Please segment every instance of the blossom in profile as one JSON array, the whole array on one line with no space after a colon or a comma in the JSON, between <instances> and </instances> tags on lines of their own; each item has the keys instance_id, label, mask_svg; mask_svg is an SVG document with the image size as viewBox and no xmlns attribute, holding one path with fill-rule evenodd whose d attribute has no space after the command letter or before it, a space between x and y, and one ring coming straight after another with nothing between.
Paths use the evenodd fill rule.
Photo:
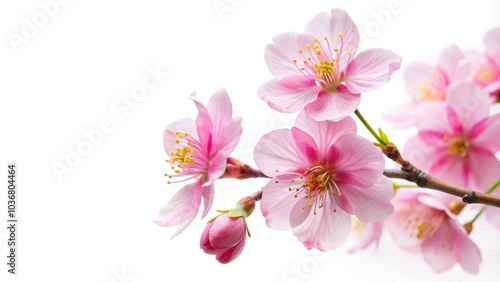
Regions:
<instances>
[{"instance_id":1,"label":"blossom in profile","mask_svg":"<svg viewBox=\"0 0 500 282\"><path fill-rule=\"evenodd\" d=\"M390 113L385 114L385 118L393 122L396 127L403 128L414 126L417 107L421 104L431 101L445 101L447 91L451 84L465 81L470 74L471 67L464 53L456 45L451 45L443 50L436 65L420 62L410 64L403 72L404 80L407 92L412 100L408 103L399 105L388 112Z\"/></svg>"},{"instance_id":2,"label":"blossom in profile","mask_svg":"<svg viewBox=\"0 0 500 282\"><path fill-rule=\"evenodd\" d=\"M288 129L278 129L263 136L256 146L254 153L255 162L262 172L272 178L264 188L260 207L269 228L281 230L292 229L293 234L308 249L315 248L322 251L326 251L336 248L344 242L351 229L351 215L354 215L364 222L373 222L381 220L393 212L391 201L393 190L392 184L383 174L385 161L382 152L369 141L357 135L354 119L347 117L337 122L325 121L319 122L308 116L305 112L301 112L297 118L295 127Z\"/></svg>"},{"instance_id":3,"label":"blossom in profile","mask_svg":"<svg viewBox=\"0 0 500 282\"><path fill-rule=\"evenodd\" d=\"M204 209L202 217L206 215L212 204L214 195L214 188L213 183L225 173L227 158L237 145L242 132L241 118L232 118L232 104L226 91L222 89L215 92L206 106L198 99L194 92L191 96L198 110L196 120L185 118L172 123L164 130L163 141L164 147L168 157L167 161L172 173L164 174L168 179L168 184L194 180L194 182L186 185L178 191L168 203L160 210L155 222L162 226L179 226L172 238L181 233L193 220L197 214L203 197Z\"/></svg>"},{"instance_id":4,"label":"blossom in profile","mask_svg":"<svg viewBox=\"0 0 500 282\"><path fill-rule=\"evenodd\" d=\"M480 251L476 244L470 239L467 232L444 202L430 194L413 192L408 190L398 190L393 201L395 212L385 222L386 227L399 247L412 252L420 252L428 265L436 272L442 272L448 270L457 263L466 271L472 273L477 274L479 270L479 266L482 261Z\"/></svg>"},{"instance_id":5,"label":"blossom in profile","mask_svg":"<svg viewBox=\"0 0 500 282\"><path fill-rule=\"evenodd\" d=\"M496 152L500 151L500 114L489 116L490 100L486 91L471 83L460 83L448 89L446 102L430 102L418 108L416 123L419 133L408 141L404 149L404 154L411 163L433 176L448 182L471 189L483 191L492 185L499 177L500 162L495 156Z\"/></svg>"},{"instance_id":6,"label":"blossom in profile","mask_svg":"<svg viewBox=\"0 0 500 282\"><path fill-rule=\"evenodd\" d=\"M289 113L297 112L304 108L308 114L316 120L321 121L328 120L337 121L353 113L360 103L360 93L374 90L388 82L392 73L400 68L402 58L391 51L380 49L369 49L356 55L359 43L359 32L354 22L344 10L332 8L331 13L323 12L312 19L307 25L304 33L300 34L288 32L280 34L273 38L273 43L266 45L265 58L268 66L275 79L267 82L258 89L258 95L272 108L280 112Z\"/></svg>"}]
</instances>

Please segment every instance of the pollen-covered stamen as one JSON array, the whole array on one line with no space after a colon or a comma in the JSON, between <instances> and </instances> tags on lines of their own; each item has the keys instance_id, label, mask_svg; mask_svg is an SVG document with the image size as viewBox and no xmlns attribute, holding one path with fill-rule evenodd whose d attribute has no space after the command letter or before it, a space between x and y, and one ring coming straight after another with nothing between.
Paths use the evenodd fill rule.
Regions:
<instances>
[{"instance_id":1,"label":"pollen-covered stamen","mask_svg":"<svg viewBox=\"0 0 500 282\"><path fill-rule=\"evenodd\" d=\"M342 56L347 56L347 65L350 61L352 56L351 52L348 51L343 54L343 35L339 33L339 45L332 49L331 43L327 37L323 37L323 40L319 40L318 38L314 38L312 44L306 44L304 49L299 48L297 51L299 57L292 60L298 70L308 77L316 80L317 85L330 92L334 91L342 81L342 73L340 62Z\"/></svg>"},{"instance_id":2,"label":"pollen-covered stamen","mask_svg":"<svg viewBox=\"0 0 500 282\"><path fill-rule=\"evenodd\" d=\"M455 155L461 158L463 158L467 156L469 150L470 144L468 140L466 138L462 137L457 137L453 139L452 139L449 145L448 149L448 153L451 155Z\"/></svg>"},{"instance_id":3,"label":"pollen-covered stamen","mask_svg":"<svg viewBox=\"0 0 500 282\"><path fill-rule=\"evenodd\" d=\"M299 179L291 179L291 185L288 189L288 191L293 193L293 198L302 198L306 199L308 204L301 209L304 210L313 209L315 215L317 209L323 208L327 199L335 195L340 196L342 195L332 176L332 171L325 167L319 165L309 168L307 168L305 172L299 175ZM296 183L300 185L300 186L293 185Z\"/></svg>"},{"instance_id":4,"label":"pollen-covered stamen","mask_svg":"<svg viewBox=\"0 0 500 282\"><path fill-rule=\"evenodd\" d=\"M188 139L188 133L184 132L176 131L175 133L177 137L174 142L180 146L180 148L176 148L176 150L169 153L170 156L169 163L178 167L182 167L185 164L193 164L194 160L191 155L196 151L192 148L191 143ZM178 173L178 171L175 172Z\"/></svg>"}]
</instances>

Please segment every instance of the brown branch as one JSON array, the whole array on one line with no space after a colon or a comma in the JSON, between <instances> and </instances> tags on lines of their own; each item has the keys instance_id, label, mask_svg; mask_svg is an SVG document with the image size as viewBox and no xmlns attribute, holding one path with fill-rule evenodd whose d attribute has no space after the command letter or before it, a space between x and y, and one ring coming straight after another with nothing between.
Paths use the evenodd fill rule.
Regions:
<instances>
[{"instance_id":1,"label":"brown branch","mask_svg":"<svg viewBox=\"0 0 500 282\"><path fill-rule=\"evenodd\" d=\"M444 192L456 196L461 197L463 202L470 204L482 204L490 206L499 207L500 209L500 198L492 195L473 191L468 189L451 184L438 179L428 174L417 168L407 161L403 161L401 170L391 169L384 169L384 176L391 178L404 179L414 183L423 188L428 188Z\"/></svg>"}]
</instances>

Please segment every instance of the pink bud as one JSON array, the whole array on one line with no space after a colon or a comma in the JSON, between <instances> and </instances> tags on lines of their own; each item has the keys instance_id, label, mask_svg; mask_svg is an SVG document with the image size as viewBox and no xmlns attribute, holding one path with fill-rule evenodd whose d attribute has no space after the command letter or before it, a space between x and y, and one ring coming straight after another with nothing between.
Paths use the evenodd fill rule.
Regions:
<instances>
[{"instance_id":1,"label":"pink bud","mask_svg":"<svg viewBox=\"0 0 500 282\"><path fill-rule=\"evenodd\" d=\"M202 234L200 242L200 247L205 253L215 255L218 262L223 263L223 264L231 262L239 256L243 250L246 239L246 229L243 217L230 217L227 212L217 217L207 224Z\"/></svg>"}]
</instances>

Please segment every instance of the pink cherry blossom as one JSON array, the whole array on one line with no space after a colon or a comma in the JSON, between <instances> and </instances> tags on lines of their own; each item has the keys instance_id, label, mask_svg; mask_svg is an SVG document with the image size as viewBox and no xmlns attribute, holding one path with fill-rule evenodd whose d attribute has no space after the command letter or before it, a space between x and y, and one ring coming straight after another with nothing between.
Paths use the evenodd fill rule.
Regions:
<instances>
[{"instance_id":1,"label":"pink cherry blossom","mask_svg":"<svg viewBox=\"0 0 500 282\"><path fill-rule=\"evenodd\" d=\"M352 219L352 227L350 236L351 242L350 248L348 250L349 253L353 253L364 249L368 247L373 243L377 248L382 233L383 227L383 221L379 221L371 223L366 223L361 221L354 216Z\"/></svg>"},{"instance_id":2,"label":"pink cherry blossom","mask_svg":"<svg viewBox=\"0 0 500 282\"><path fill-rule=\"evenodd\" d=\"M208 223L203 232L200 242L200 246L205 253L216 255L216 260L224 264L232 261L238 257L242 252L244 248L246 240L246 235L247 231L243 217L230 217L228 213L223 213Z\"/></svg>"},{"instance_id":3,"label":"pink cherry blossom","mask_svg":"<svg viewBox=\"0 0 500 282\"><path fill-rule=\"evenodd\" d=\"M307 249L316 248L323 251L334 249L344 242L351 229L351 215L355 215L364 222L379 221L393 212L391 201L393 188L390 181L382 175L384 167L384 158L380 150L369 141L357 135L354 119L347 117L337 122L326 121L318 122L302 111L297 118L295 127L291 129L279 129L263 136L255 147L254 156L257 165L263 173L273 178L264 188L260 207L269 227L280 230L292 229L293 233Z\"/></svg>"},{"instance_id":4,"label":"pink cherry blossom","mask_svg":"<svg viewBox=\"0 0 500 282\"><path fill-rule=\"evenodd\" d=\"M489 187L499 178L500 162L494 155L500 150L500 115L489 116L489 109L490 101L486 91L471 83L460 83L448 89L446 102L430 102L418 108L417 117L417 126L419 133L408 141L404 150L404 155L411 163L430 174L445 181L461 186L483 191Z\"/></svg>"},{"instance_id":5,"label":"pink cherry blossom","mask_svg":"<svg viewBox=\"0 0 500 282\"><path fill-rule=\"evenodd\" d=\"M155 222L162 226L179 226L172 238L181 233L193 220L198 212L202 197L204 202L204 211L202 217L204 217L212 205L214 194L213 182L223 175L226 167L226 161L229 155L236 147L242 132L241 123L241 118L232 118L232 104L225 90L221 89L214 94L206 107L200 102L194 92L191 96L198 110L196 121L186 118L172 123L164 130L163 141L165 151L169 157L166 161L170 164L172 174L165 174L168 178L168 184L194 179L194 183L188 184L178 191L168 203L160 210Z\"/></svg>"},{"instance_id":6,"label":"pink cherry blossom","mask_svg":"<svg viewBox=\"0 0 500 282\"><path fill-rule=\"evenodd\" d=\"M465 229L458 221L455 215L448 209L447 205L430 194L422 193L418 193L408 190L398 190L393 201L396 211L385 221L385 225L391 234L398 246L406 250L414 252L421 252L426 263L436 272L442 272L450 268L458 262L465 271L476 274L479 270L479 265L482 261L480 251L476 244L470 239Z\"/></svg>"},{"instance_id":7,"label":"pink cherry blossom","mask_svg":"<svg viewBox=\"0 0 500 282\"><path fill-rule=\"evenodd\" d=\"M419 105L430 101L442 101L446 100L446 94L448 87L454 83L465 81L469 75L471 67L464 54L456 45L451 45L444 49L439 58L437 66L421 62L411 64L404 70L404 79L407 91L412 99L409 103L398 106L385 115L385 118L393 122L396 127L403 128L411 127L415 125L415 114Z\"/></svg>"},{"instance_id":8,"label":"pink cherry blossom","mask_svg":"<svg viewBox=\"0 0 500 282\"><path fill-rule=\"evenodd\" d=\"M307 25L304 33L300 34L288 32L280 34L273 38L273 43L266 46L265 57L268 67L276 79L266 82L258 91L258 95L272 108L280 112L289 113L296 112L304 108L308 114L318 121L328 120L337 121L353 113L360 103L360 97L359 93L374 90L388 82L393 72L399 69L401 61L401 57L388 50L378 49L370 49L362 52L356 56L359 40L359 32L353 21L344 10L332 9L331 14L324 12L313 18Z\"/></svg>"},{"instance_id":9,"label":"pink cherry blossom","mask_svg":"<svg viewBox=\"0 0 500 282\"><path fill-rule=\"evenodd\" d=\"M489 31L486 36L484 41L485 47L484 55L478 52L472 51L468 52L468 57L472 64L471 80L475 83L486 89L495 100L500 100L500 28L496 28Z\"/></svg>"}]
</instances>

